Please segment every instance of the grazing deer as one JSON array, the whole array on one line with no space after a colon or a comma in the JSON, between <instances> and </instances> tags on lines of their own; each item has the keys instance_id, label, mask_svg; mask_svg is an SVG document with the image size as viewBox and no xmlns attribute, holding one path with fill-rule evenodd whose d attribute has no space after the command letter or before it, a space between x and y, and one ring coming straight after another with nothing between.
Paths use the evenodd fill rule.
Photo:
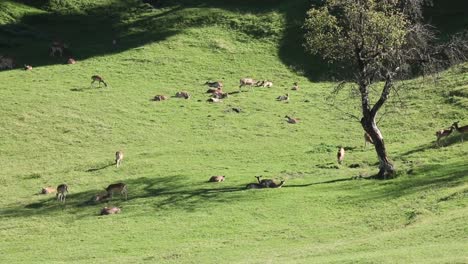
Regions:
<instances>
[{"instance_id":1,"label":"grazing deer","mask_svg":"<svg viewBox=\"0 0 468 264\"><path fill-rule=\"evenodd\" d=\"M106 215L117 214L121 212L121 209L117 207L105 207L101 210L100 214L102 215Z\"/></svg>"},{"instance_id":2,"label":"grazing deer","mask_svg":"<svg viewBox=\"0 0 468 264\"><path fill-rule=\"evenodd\" d=\"M103 78L97 75L93 75L91 78L92 80L91 85L92 85L96 82L98 82L99 88L100 86L101 82L102 83L106 86L104 87L107 87L107 85L105 81L104 82Z\"/></svg>"},{"instance_id":3,"label":"grazing deer","mask_svg":"<svg viewBox=\"0 0 468 264\"><path fill-rule=\"evenodd\" d=\"M345 149L342 147L340 147L337 154L337 160L339 164L343 164L342 163L344 159L345 153Z\"/></svg>"},{"instance_id":4,"label":"grazing deer","mask_svg":"<svg viewBox=\"0 0 468 264\"><path fill-rule=\"evenodd\" d=\"M436 132L435 134L437 138L437 140L436 142L438 146L442 146L440 144L440 139L445 138L443 137L448 137L452 132L454 128L453 126L448 129L443 129Z\"/></svg>"},{"instance_id":5,"label":"grazing deer","mask_svg":"<svg viewBox=\"0 0 468 264\"><path fill-rule=\"evenodd\" d=\"M67 184L62 184L58 186L56 191L57 191L56 197L58 201L65 203L66 196L68 192L68 188Z\"/></svg>"},{"instance_id":6,"label":"grazing deer","mask_svg":"<svg viewBox=\"0 0 468 264\"><path fill-rule=\"evenodd\" d=\"M467 125L460 127L458 125L459 121L453 123L452 127L456 129L457 132L461 133L461 142L463 142L463 138L464 134L468 132L468 125Z\"/></svg>"},{"instance_id":7,"label":"grazing deer","mask_svg":"<svg viewBox=\"0 0 468 264\"><path fill-rule=\"evenodd\" d=\"M48 54L52 57L55 57L55 54L58 53L62 58L64 50L69 47L67 45L59 41L55 41L51 44L50 49L50 54Z\"/></svg>"},{"instance_id":8,"label":"grazing deer","mask_svg":"<svg viewBox=\"0 0 468 264\"><path fill-rule=\"evenodd\" d=\"M366 148L368 143L372 144L373 145L374 143L370 135L366 132L364 132L364 141L365 145L364 147Z\"/></svg>"},{"instance_id":9,"label":"grazing deer","mask_svg":"<svg viewBox=\"0 0 468 264\"><path fill-rule=\"evenodd\" d=\"M115 183L117 184L112 184L110 185L105 189L109 198L112 198L114 192L118 192L125 197L125 200L127 200L128 192L127 185L123 183Z\"/></svg>"},{"instance_id":10,"label":"grazing deer","mask_svg":"<svg viewBox=\"0 0 468 264\"><path fill-rule=\"evenodd\" d=\"M240 84L239 89L240 91L243 86L250 86L253 92L253 84L254 86L257 82L254 79L250 78L243 78L241 79L240 80Z\"/></svg>"},{"instance_id":11,"label":"grazing deer","mask_svg":"<svg viewBox=\"0 0 468 264\"><path fill-rule=\"evenodd\" d=\"M292 86L291 90L298 91L300 89L297 82L294 82L293 84L293 88Z\"/></svg>"},{"instance_id":12,"label":"grazing deer","mask_svg":"<svg viewBox=\"0 0 468 264\"><path fill-rule=\"evenodd\" d=\"M15 64L15 62L13 58L0 55L0 70L5 69L13 69Z\"/></svg>"},{"instance_id":13,"label":"grazing deer","mask_svg":"<svg viewBox=\"0 0 468 264\"><path fill-rule=\"evenodd\" d=\"M286 94L281 96L279 96L275 99L278 101L288 101L289 99L289 93Z\"/></svg>"},{"instance_id":14,"label":"grazing deer","mask_svg":"<svg viewBox=\"0 0 468 264\"><path fill-rule=\"evenodd\" d=\"M225 177L224 175L222 176L212 176L209 180L209 182L221 182L225 181Z\"/></svg>"},{"instance_id":15,"label":"grazing deer","mask_svg":"<svg viewBox=\"0 0 468 264\"><path fill-rule=\"evenodd\" d=\"M48 194L55 193L56 191L56 189L52 187L44 187L46 188L42 188L40 194Z\"/></svg>"},{"instance_id":16,"label":"grazing deer","mask_svg":"<svg viewBox=\"0 0 468 264\"><path fill-rule=\"evenodd\" d=\"M286 121L291 124L296 124L298 123L300 119L298 118L293 118L286 115L285 118L287 119Z\"/></svg>"},{"instance_id":17,"label":"grazing deer","mask_svg":"<svg viewBox=\"0 0 468 264\"><path fill-rule=\"evenodd\" d=\"M176 98L181 98L188 99L190 98L190 94L189 93L185 91L180 91L182 92L177 92L175 95Z\"/></svg>"},{"instance_id":18,"label":"grazing deer","mask_svg":"<svg viewBox=\"0 0 468 264\"><path fill-rule=\"evenodd\" d=\"M115 154L115 161L116 167L119 167L121 164L123 160L124 156L123 151L117 151Z\"/></svg>"},{"instance_id":19,"label":"grazing deer","mask_svg":"<svg viewBox=\"0 0 468 264\"><path fill-rule=\"evenodd\" d=\"M208 87L219 88L223 88L223 83L219 81L213 81L215 82L210 81L205 82L205 85L208 85Z\"/></svg>"},{"instance_id":20,"label":"grazing deer","mask_svg":"<svg viewBox=\"0 0 468 264\"><path fill-rule=\"evenodd\" d=\"M260 180L260 178L263 176L255 176L256 179L257 177L258 184L262 185L262 187L267 188L268 188L273 184L274 184L273 180L269 179L264 179Z\"/></svg>"},{"instance_id":21,"label":"grazing deer","mask_svg":"<svg viewBox=\"0 0 468 264\"><path fill-rule=\"evenodd\" d=\"M72 58L70 58L67 60L67 64L74 65L72 64L76 64L76 60Z\"/></svg>"},{"instance_id":22,"label":"grazing deer","mask_svg":"<svg viewBox=\"0 0 468 264\"><path fill-rule=\"evenodd\" d=\"M258 183L250 183L246 185L246 189L259 189L264 188L264 186Z\"/></svg>"},{"instance_id":23,"label":"grazing deer","mask_svg":"<svg viewBox=\"0 0 468 264\"><path fill-rule=\"evenodd\" d=\"M156 95L153 99L153 101L163 101L168 99L168 97L164 95Z\"/></svg>"},{"instance_id":24,"label":"grazing deer","mask_svg":"<svg viewBox=\"0 0 468 264\"><path fill-rule=\"evenodd\" d=\"M26 65L25 63L24 68L24 70L28 71L33 69L34 68L30 65Z\"/></svg>"}]
</instances>

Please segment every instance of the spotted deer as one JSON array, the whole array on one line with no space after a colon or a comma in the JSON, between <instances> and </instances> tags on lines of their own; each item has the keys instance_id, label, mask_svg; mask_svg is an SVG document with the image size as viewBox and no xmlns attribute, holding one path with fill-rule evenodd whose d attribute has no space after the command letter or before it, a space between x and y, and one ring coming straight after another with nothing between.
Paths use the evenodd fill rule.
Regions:
<instances>
[{"instance_id":1,"label":"spotted deer","mask_svg":"<svg viewBox=\"0 0 468 264\"><path fill-rule=\"evenodd\" d=\"M117 183L115 184L111 184L106 188L105 189L109 197L112 198L113 194L116 192L120 193L120 195L125 197L125 200L127 200L128 192L127 185L123 183Z\"/></svg>"},{"instance_id":2,"label":"spotted deer","mask_svg":"<svg viewBox=\"0 0 468 264\"><path fill-rule=\"evenodd\" d=\"M97 75L93 75L91 78L92 80L91 85L92 85L96 82L98 82L99 88L102 82L106 88L107 87L107 83L103 80L103 78Z\"/></svg>"},{"instance_id":3,"label":"spotted deer","mask_svg":"<svg viewBox=\"0 0 468 264\"><path fill-rule=\"evenodd\" d=\"M124 156L123 151L117 151L115 154L115 161L116 167L119 167L121 164L123 160Z\"/></svg>"},{"instance_id":4,"label":"spotted deer","mask_svg":"<svg viewBox=\"0 0 468 264\"><path fill-rule=\"evenodd\" d=\"M62 184L58 186L56 191L57 191L56 197L59 202L65 203L67 192L68 194L68 185L66 184Z\"/></svg>"}]
</instances>

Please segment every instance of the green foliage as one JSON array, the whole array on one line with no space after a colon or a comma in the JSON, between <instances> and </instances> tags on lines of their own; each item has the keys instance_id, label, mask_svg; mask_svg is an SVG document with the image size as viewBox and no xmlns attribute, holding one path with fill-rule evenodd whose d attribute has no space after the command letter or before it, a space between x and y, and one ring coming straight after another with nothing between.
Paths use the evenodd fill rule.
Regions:
<instances>
[{"instance_id":1,"label":"green foliage","mask_svg":"<svg viewBox=\"0 0 468 264\"><path fill-rule=\"evenodd\" d=\"M323 6L309 10L307 18L304 24L306 30L305 39L305 47L312 53L334 61L352 62L357 52L363 53L363 56L376 56L391 50L400 48L404 45L407 32L407 19L403 13L397 10L397 2L379 1L369 0L363 1L329 0Z\"/></svg>"},{"instance_id":2,"label":"green foliage","mask_svg":"<svg viewBox=\"0 0 468 264\"><path fill-rule=\"evenodd\" d=\"M412 100L391 122L384 118L381 124L401 177L387 182L359 179L375 173L376 158L371 147L364 148L360 125L350 120L325 97L336 83L312 82L292 71L278 55L279 43L273 38L258 38L222 23L194 22L198 16L216 15L241 21L245 13L224 6L180 9L170 8L139 13L137 9L124 14L113 9L107 16L34 16L29 29L65 36L78 60L76 65L64 65L62 58L50 58L47 53L48 41L14 37L20 45L8 50L21 62L36 61L31 72L18 69L0 72L0 165L0 222L0 263L34 263L42 260L53 263L195 263L366 263L460 263L465 261L467 205L467 143L460 143L460 134L453 133L440 149L434 146L434 132L459 119L462 126L468 121L468 112L447 100L447 95L466 84L466 74L455 70L441 74L438 82L411 81L401 95ZM129 198L126 202L117 195L108 203L96 204L88 201L109 184L122 181L129 185ZM226 92L235 92L221 104L209 104L203 83L208 80L223 80ZM273 80L274 88L237 93L240 77L249 77ZM280 189L244 190L245 184L256 181L255 174L274 179L286 178L286 185ZM71 187L66 205L57 204L54 195L36 195L42 187L65 183ZM284 30L284 18L275 11L266 10L246 22L251 31L262 31L251 24L262 14L273 21ZM193 98L187 100L172 98L163 102L149 101L156 94L172 95L181 89L190 92ZM120 206L123 212L119 215L98 216L103 206ZM93 73L103 76L110 87L89 87ZM126 157L118 170L113 164L114 152L122 149ZM347 148L343 165L336 164L337 146ZM206 182L211 175L226 175L226 181L219 184ZM288 92L292 95L289 103L275 102L275 97ZM300 123L293 125L285 123L285 114L301 118ZM119 31L118 48L111 46L113 30ZM289 89L296 80L302 89L294 93ZM241 114L231 111L232 106L242 108ZM344 110L354 105L342 104ZM106 19L116 16L119 22Z\"/></svg>"}]
</instances>

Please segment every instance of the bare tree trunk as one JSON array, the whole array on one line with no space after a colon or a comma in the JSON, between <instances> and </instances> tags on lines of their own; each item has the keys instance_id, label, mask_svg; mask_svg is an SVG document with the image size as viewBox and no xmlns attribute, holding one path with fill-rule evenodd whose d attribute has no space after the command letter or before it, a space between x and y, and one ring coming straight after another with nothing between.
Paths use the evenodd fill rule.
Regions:
<instances>
[{"instance_id":1,"label":"bare tree trunk","mask_svg":"<svg viewBox=\"0 0 468 264\"><path fill-rule=\"evenodd\" d=\"M360 82L360 88L363 117L361 120L361 124L364 130L369 134L372 139L374 143L375 150L379 160L379 172L375 177L381 179L393 178L396 172L394 167L392 163L389 159L387 153L383 137L380 130L375 122L375 118L380 108L384 104L388 97L392 83L391 78L387 78L380 98L376 104L372 107L370 106L369 99L369 89L366 81Z\"/></svg>"},{"instance_id":2,"label":"bare tree trunk","mask_svg":"<svg viewBox=\"0 0 468 264\"><path fill-rule=\"evenodd\" d=\"M387 153L383 137L380 131L375 122L375 117L368 115L369 118L363 118L361 121L363 127L365 131L369 134L372 139L374 143L375 150L379 160L379 172L375 177L381 179L393 178L396 172L394 167L392 163L389 159Z\"/></svg>"}]
</instances>

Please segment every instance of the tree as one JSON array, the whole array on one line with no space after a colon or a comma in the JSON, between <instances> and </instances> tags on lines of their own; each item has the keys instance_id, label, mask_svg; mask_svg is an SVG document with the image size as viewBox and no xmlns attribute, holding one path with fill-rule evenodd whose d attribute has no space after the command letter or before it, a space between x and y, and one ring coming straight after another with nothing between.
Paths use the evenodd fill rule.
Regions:
<instances>
[{"instance_id":1,"label":"tree","mask_svg":"<svg viewBox=\"0 0 468 264\"><path fill-rule=\"evenodd\" d=\"M387 179L395 176L396 170L388 156L383 136L377 125L376 118L379 111L386 102L395 86L395 81L414 73L429 70L437 70L436 63L462 57L466 52L466 42L461 41L463 48L459 49L452 45L438 46L433 43L435 39L430 27L422 23L422 5L425 0L324 0L320 6L315 6L308 12L304 27L306 31L305 38L305 46L308 51L333 63L341 63L351 74L351 79L357 86L359 91L362 113L361 124L363 128L372 138L379 161L379 172L375 177ZM371 85L382 83L379 98L373 103L369 95Z\"/></svg>"}]
</instances>

